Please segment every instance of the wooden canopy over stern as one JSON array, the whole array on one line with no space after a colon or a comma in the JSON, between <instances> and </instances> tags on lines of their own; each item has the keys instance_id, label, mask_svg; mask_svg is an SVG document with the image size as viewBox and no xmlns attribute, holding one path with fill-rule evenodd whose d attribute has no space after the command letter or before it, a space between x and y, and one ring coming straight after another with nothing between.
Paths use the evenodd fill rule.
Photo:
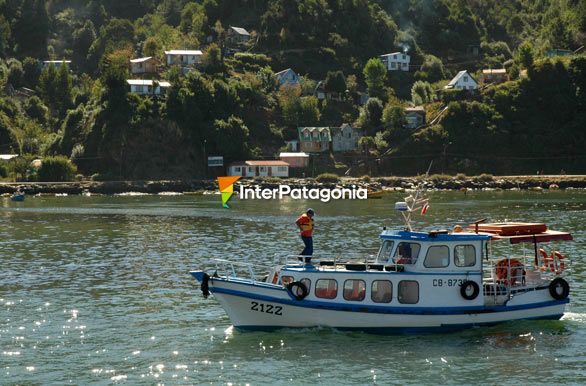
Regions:
<instances>
[{"instance_id":1,"label":"wooden canopy over stern","mask_svg":"<svg viewBox=\"0 0 586 386\"><path fill-rule=\"evenodd\" d=\"M530 223L509 222L505 223L476 223L470 225L469 230L477 233L490 235L493 240L510 240L510 244L529 243L538 243L556 241L569 241L573 240L573 236L567 232L548 230L546 225L542 223Z\"/></svg>"}]
</instances>

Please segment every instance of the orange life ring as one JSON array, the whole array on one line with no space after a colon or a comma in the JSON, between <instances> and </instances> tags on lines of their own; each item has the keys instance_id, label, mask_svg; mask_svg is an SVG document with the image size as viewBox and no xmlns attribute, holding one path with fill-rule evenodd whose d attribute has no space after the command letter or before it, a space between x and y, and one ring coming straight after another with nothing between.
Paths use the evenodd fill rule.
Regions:
<instances>
[{"instance_id":1,"label":"orange life ring","mask_svg":"<svg viewBox=\"0 0 586 386\"><path fill-rule=\"evenodd\" d=\"M523 283L525 273L524 266L522 262L516 259L510 259L506 258L497 262L495 271L497 278L497 280L508 284L512 286L516 284L520 278Z\"/></svg>"},{"instance_id":2,"label":"orange life ring","mask_svg":"<svg viewBox=\"0 0 586 386\"><path fill-rule=\"evenodd\" d=\"M278 273L274 273L273 279L272 280L272 284L277 284L278 282Z\"/></svg>"},{"instance_id":3,"label":"orange life ring","mask_svg":"<svg viewBox=\"0 0 586 386\"><path fill-rule=\"evenodd\" d=\"M551 259L550 266L551 271L557 274L558 274L562 273L565 268L564 260L564 256L558 251L554 251L551 256L550 259Z\"/></svg>"}]
</instances>

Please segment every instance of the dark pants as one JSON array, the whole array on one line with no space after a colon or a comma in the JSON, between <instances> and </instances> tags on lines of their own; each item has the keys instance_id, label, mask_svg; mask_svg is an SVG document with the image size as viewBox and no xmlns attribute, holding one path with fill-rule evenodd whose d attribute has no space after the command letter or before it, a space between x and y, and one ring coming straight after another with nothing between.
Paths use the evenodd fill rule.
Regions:
<instances>
[{"instance_id":1,"label":"dark pants","mask_svg":"<svg viewBox=\"0 0 586 386\"><path fill-rule=\"evenodd\" d=\"M304 243L305 247L301 253L300 254L300 255L305 256L305 262L308 263L311 261L311 257L313 253L313 239L311 236L307 237L305 236L301 236L302 239Z\"/></svg>"}]
</instances>

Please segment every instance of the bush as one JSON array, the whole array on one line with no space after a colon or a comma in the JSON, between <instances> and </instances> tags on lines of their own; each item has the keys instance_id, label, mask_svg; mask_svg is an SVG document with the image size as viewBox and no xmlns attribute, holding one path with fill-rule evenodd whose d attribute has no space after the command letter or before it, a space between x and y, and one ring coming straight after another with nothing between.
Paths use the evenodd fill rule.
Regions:
<instances>
[{"instance_id":1,"label":"bush","mask_svg":"<svg viewBox=\"0 0 586 386\"><path fill-rule=\"evenodd\" d=\"M465 181L467 178L466 174L462 173L458 173L456 176L456 180L463 181Z\"/></svg>"},{"instance_id":2,"label":"bush","mask_svg":"<svg viewBox=\"0 0 586 386\"><path fill-rule=\"evenodd\" d=\"M338 175L331 173L322 173L316 177L316 181L322 183L336 183L340 181L340 179Z\"/></svg>"},{"instance_id":3,"label":"bush","mask_svg":"<svg viewBox=\"0 0 586 386\"><path fill-rule=\"evenodd\" d=\"M0 165L0 178L6 178L8 175L8 170L6 166L4 165Z\"/></svg>"},{"instance_id":4,"label":"bush","mask_svg":"<svg viewBox=\"0 0 586 386\"><path fill-rule=\"evenodd\" d=\"M440 182L447 181L451 180L453 178L449 175L443 174L436 174L429 176L429 180L436 182Z\"/></svg>"},{"instance_id":5,"label":"bush","mask_svg":"<svg viewBox=\"0 0 586 386\"><path fill-rule=\"evenodd\" d=\"M482 182L490 182L494 180L494 178L492 174L481 174L481 175L474 178L475 181Z\"/></svg>"},{"instance_id":6,"label":"bush","mask_svg":"<svg viewBox=\"0 0 586 386\"><path fill-rule=\"evenodd\" d=\"M46 182L67 181L72 181L77 171L76 166L67 158L63 156L55 156L53 157L48 157L44 158L41 166L38 172L38 180Z\"/></svg>"},{"instance_id":7,"label":"bush","mask_svg":"<svg viewBox=\"0 0 586 386\"><path fill-rule=\"evenodd\" d=\"M363 175L360 179L361 181L366 182L371 182L371 177L368 175Z\"/></svg>"}]
</instances>

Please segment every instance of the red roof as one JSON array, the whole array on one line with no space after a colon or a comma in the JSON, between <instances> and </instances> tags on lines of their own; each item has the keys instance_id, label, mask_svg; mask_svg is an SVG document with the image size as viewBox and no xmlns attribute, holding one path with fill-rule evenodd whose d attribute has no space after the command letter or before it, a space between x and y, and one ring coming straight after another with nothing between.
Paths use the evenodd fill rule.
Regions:
<instances>
[{"instance_id":1,"label":"red roof","mask_svg":"<svg viewBox=\"0 0 586 386\"><path fill-rule=\"evenodd\" d=\"M570 241L574 239L571 234L567 232L563 232L548 230L546 225L541 223L531 223L510 222L506 223L485 223L471 224L468 230L476 231L481 234L489 234L493 240L510 240L510 244L515 244L527 242L531 242L536 243L540 242L561 241Z\"/></svg>"}]
</instances>

